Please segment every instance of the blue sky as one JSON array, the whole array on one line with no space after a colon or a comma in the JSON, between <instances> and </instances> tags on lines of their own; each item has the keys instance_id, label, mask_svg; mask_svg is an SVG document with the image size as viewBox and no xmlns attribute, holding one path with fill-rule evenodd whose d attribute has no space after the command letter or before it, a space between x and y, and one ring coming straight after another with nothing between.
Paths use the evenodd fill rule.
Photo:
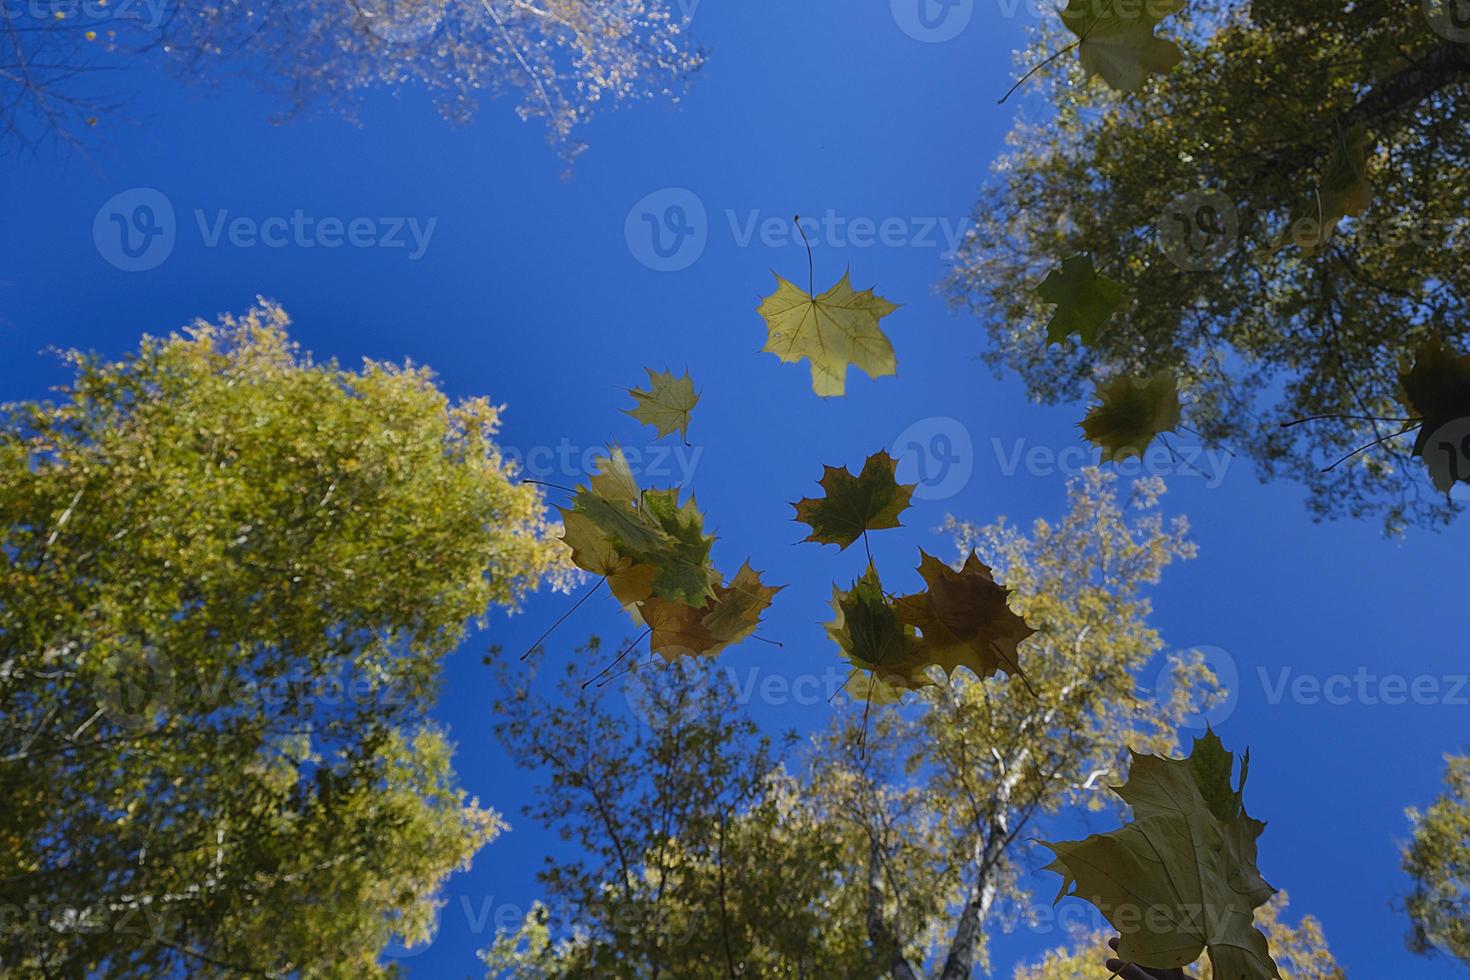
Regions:
<instances>
[{"instance_id":1,"label":"blue sky","mask_svg":"<svg viewBox=\"0 0 1470 980\"><path fill-rule=\"evenodd\" d=\"M95 165L51 154L6 161L5 235L0 244L0 371L5 399L39 396L63 377L44 347L77 345L115 354L197 317L245 309L259 293L286 305L298 339L320 357L409 359L432 366L453 395L487 394L508 406L503 443L538 465L541 479L572 484L580 475L560 463L613 439L642 450L651 434L619 412L645 366L690 369L704 394L684 456L645 460L647 482L672 483L688 472L719 535L715 560L730 571L745 557L787 587L762 630L786 646L748 645L726 655L743 677L825 675L837 660L821 629L832 580L857 574L857 558L790 544L801 537L786 502L812 492L823 463L856 465L875 449L916 441L953 457L948 475L909 513L909 530L874 536L880 566L911 568L916 544L948 549L932 529L949 513L980 521L1059 515L1066 479L1045 464L1078 444L1079 405L1042 409L977 363L983 335L935 294L949 246L1010 126L1010 107L998 108L1029 5L980 2L952 39L921 42L906 4L703 0L692 20L712 59L683 105L648 104L599 118L582 135L591 144L568 181L538 126L519 123L506 103L490 103L471 127L451 128L419 94L370 97L358 128L329 117L272 127L269 103L244 86L186 92L142 72L125 78L140 124L108 133ZM1230 748L1252 747L1251 811L1269 820L1260 858L1266 877L1324 922L1332 948L1355 976L1455 977L1463 971L1404 952L1397 847L1408 831L1402 810L1437 794L1443 751L1464 748L1470 690L1457 681L1467 672L1460 529L1384 541L1376 523L1312 524L1293 485L1260 486L1247 463L1232 461L1218 483L1186 472L1171 479L1167 510L1191 517L1201 557L1171 570L1156 594L1156 622L1172 648L1209 646L1238 673L1238 701L1217 727ZM440 712L460 744L459 769L469 790L508 815L514 828L449 885L439 938L404 961L421 977L478 974L474 951L489 942L496 912L525 908L538 893L533 874L554 840L518 814L532 787L491 737L493 682L479 656L492 641L520 650L566 607L565 596L539 596L514 620L499 616L450 660ZM897 378L850 377L848 398L821 402L811 394L807 370L759 353L765 332L754 308L777 271L804 284L807 257L782 220L794 213L838 218L817 237L819 288L851 267L856 287L872 286L904 307L885 322L900 357ZM174 249L156 268L130 273L108 261L106 202L142 187L160 192L176 215ZM293 219L365 219L359 237L380 239L402 219L401 247L269 247L209 239L220 218ZM554 661L590 633L621 636L627 625L612 603L591 602L554 638ZM678 205L698 234L663 272L643 214L674 221ZM1025 931L993 939L996 974L1058 941L1057 934ZM818 703L752 705L773 724L821 726L828 708ZM1389 675L1434 678L1436 704L1396 704ZM1340 676L1345 705L1278 688ZM888 225L887 243L864 243L864 221ZM1038 873L1031 884L1049 897L1056 879ZM428 242L417 255L409 218Z\"/></svg>"}]
</instances>

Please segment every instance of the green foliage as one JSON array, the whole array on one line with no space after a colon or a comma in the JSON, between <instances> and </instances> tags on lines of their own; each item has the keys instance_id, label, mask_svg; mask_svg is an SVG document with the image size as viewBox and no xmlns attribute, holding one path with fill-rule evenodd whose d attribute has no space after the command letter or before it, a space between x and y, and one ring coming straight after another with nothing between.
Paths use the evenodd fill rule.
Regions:
<instances>
[{"instance_id":1,"label":"green foliage","mask_svg":"<svg viewBox=\"0 0 1470 980\"><path fill-rule=\"evenodd\" d=\"M822 397L844 396L848 366L856 366L873 378L897 373L895 350L879 326L881 319L899 308L870 290L853 291L849 273L845 272L840 282L816 297L777 275L778 289L757 308L767 325L768 337L762 352L774 353L784 364L806 359L811 367L813 392Z\"/></svg>"},{"instance_id":2,"label":"green foliage","mask_svg":"<svg viewBox=\"0 0 1470 980\"><path fill-rule=\"evenodd\" d=\"M1253 912L1276 892L1256 870L1256 841L1266 825L1246 815L1241 800L1249 763L1248 753L1241 759L1239 787L1232 787L1233 758L1212 732L1196 740L1190 756L1182 761L1133 753L1128 782L1114 790L1132 808L1133 820L1116 831L1091 836L1082 841L1045 844L1056 854L1048 868L1064 878L1058 898L1071 894L1093 903L1120 933L1119 959L1149 969L1175 969L1191 964L1207 949L1214 974L1239 980L1269 980L1280 975L1263 934L1253 927Z\"/></svg>"},{"instance_id":3,"label":"green foliage","mask_svg":"<svg viewBox=\"0 0 1470 980\"><path fill-rule=\"evenodd\" d=\"M1425 811L1412 809L1407 812L1414 832L1403 856L1404 871L1412 878L1415 888L1405 904L1412 926L1409 938L1410 948L1422 953L1444 952L1470 967L1470 756L1446 756L1445 793Z\"/></svg>"},{"instance_id":4,"label":"green foliage","mask_svg":"<svg viewBox=\"0 0 1470 980\"><path fill-rule=\"evenodd\" d=\"M284 312L266 304L245 315L143 343L118 362L72 353L75 377L58 402L11 405L0 428L0 704L0 778L7 790L0 818L0 904L27 910L24 924L0 933L0 962L24 975L207 976L262 972L351 977L381 975L376 956L392 937L423 938L432 920L435 888L502 828L499 818L457 789L445 736L425 722L442 658L490 604L511 605L559 564L535 490L513 484L494 441L498 411L485 399L451 405L425 370L368 362L358 371L313 362L289 343Z\"/></svg>"},{"instance_id":5,"label":"green foliage","mask_svg":"<svg viewBox=\"0 0 1470 980\"><path fill-rule=\"evenodd\" d=\"M1189 404L1187 422L1204 439L1255 461L1264 477L1298 479L1308 487L1315 516L1382 516L1388 529L1443 525L1460 509L1426 480L1405 439L1395 439L1400 354L1435 336L1459 350L1470 349L1470 278L1463 224L1470 208L1470 47L1436 35L1419 0L1345 4L1337 0L1245 4L1195 0L1169 21L1187 62L1125 99L1087 82L1084 69L1063 63L1028 82L1044 109L1023 117L973 213L974 225L948 282L952 299L976 313L993 341L986 360L1021 376L1031 395L1044 402L1078 402L1097 378L1173 373ZM1086 347L1047 346L1048 304L1023 284L1040 283L1066 256L1109 256L1109 272L1129 296L1128 313ZM1037 39L1037 51L1058 51L1071 34L1056 24ZM1331 462L1385 437L1386 442L1327 472Z\"/></svg>"}]
</instances>

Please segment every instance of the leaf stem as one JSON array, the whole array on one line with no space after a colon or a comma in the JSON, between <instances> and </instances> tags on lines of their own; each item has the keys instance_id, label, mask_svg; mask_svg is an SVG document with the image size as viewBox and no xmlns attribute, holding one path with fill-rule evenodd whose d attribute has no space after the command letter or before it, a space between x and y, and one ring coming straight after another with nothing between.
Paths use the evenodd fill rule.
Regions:
<instances>
[{"instance_id":1,"label":"leaf stem","mask_svg":"<svg viewBox=\"0 0 1470 980\"><path fill-rule=\"evenodd\" d=\"M604 575L593 587L582 595L573 606L569 609L548 628L530 647L520 658L521 662L526 660L554 630L558 627L568 618L608 580Z\"/></svg>"},{"instance_id":2,"label":"leaf stem","mask_svg":"<svg viewBox=\"0 0 1470 980\"><path fill-rule=\"evenodd\" d=\"M794 223L801 237L806 248L809 265L809 295L815 298L814 271L814 260L811 245L803 228L800 224L800 215L798 214L793 217Z\"/></svg>"}]
</instances>

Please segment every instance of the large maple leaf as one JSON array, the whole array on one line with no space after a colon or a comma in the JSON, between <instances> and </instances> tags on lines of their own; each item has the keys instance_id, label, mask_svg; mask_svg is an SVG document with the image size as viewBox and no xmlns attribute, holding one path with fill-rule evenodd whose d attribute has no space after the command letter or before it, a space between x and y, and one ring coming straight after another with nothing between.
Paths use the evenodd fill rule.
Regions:
<instances>
[{"instance_id":1,"label":"large maple leaf","mask_svg":"<svg viewBox=\"0 0 1470 980\"><path fill-rule=\"evenodd\" d=\"M959 571L921 550L920 574L927 586L927 591L899 598L894 603L900 621L918 629L921 636L914 654L952 674L960 667L967 667L980 678L992 677L1000 668L1013 675L1020 675L1018 644L1036 632L1008 606L1009 590L995 582L991 570L972 552Z\"/></svg>"},{"instance_id":2,"label":"large maple leaf","mask_svg":"<svg viewBox=\"0 0 1470 980\"><path fill-rule=\"evenodd\" d=\"M1185 0L1071 0L1061 14L1064 25L1078 36L1079 57L1087 73L1098 75L1114 89L1131 92L1139 90L1148 74L1166 74L1182 60L1182 51L1174 42L1155 36L1154 31L1164 18L1183 10Z\"/></svg>"},{"instance_id":3,"label":"large maple leaf","mask_svg":"<svg viewBox=\"0 0 1470 980\"><path fill-rule=\"evenodd\" d=\"M773 353L783 362L791 363L806 359L810 362L813 390L821 397L843 396L848 365L859 367L872 378L896 373L896 357L891 344L879 327L879 321L899 307L869 290L858 292L852 289L849 272L840 281L821 295L814 297L777 274L778 289L763 301L757 310L767 323L768 337L763 351Z\"/></svg>"},{"instance_id":4,"label":"large maple leaf","mask_svg":"<svg viewBox=\"0 0 1470 980\"><path fill-rule=\"evenodd\" d=\"M1064 878L1057 900L1070 894L1093 903L1119 932L1118 958L1149 970L1182 969L1208 950L1214 975L1233 980L1269 980L1280 976L1264 935L1253 926L1253 912L1275 893L1257 870L1257 839L1266 825L1248 816L1241 801L1248 768L1248 752L1241 760L1239 786L1230 783L1235 760L1211 731L1195 742L1191 756L1181 761L1133 753L1129 781L1114 791L1133 808L1134 820L1118 830L1077 841L1045 844L1056 856L1048 868Z\"/></svg>"},{"instance_id":5,"label":"large maple leaf","mask_svg":"<svg viewBox=\"0 0 1470 980\"><path fill-rule=\"evenodd\" d=\"M1090 410L1080 425L1089 441L1103 449L1102 461L1120 461L1133 456L1142 456L1155 437L1178 426L1182 416L1176 381L1169 373L1161 371L1146 377L1121 376L1097 389L1098 404Z\"/></svg>"},{"instance_id":6,"label":"large maple leaf","mask_svg":"<svg viewBox=\"0 0 1470 980\"><path fill-rule=\"evenodd\" d=\"M855 477L844 467L825 466L820 484L826 493L822 498L805 498L791 505L796 509L795 520L811 525L812 531L805 541L837 544L843 551L867 531L900 527L899 516L910 504L915 485L900 485L896 479L897 461L884 450L867 458L859 475Z\"/></svg>"}]
</instances>

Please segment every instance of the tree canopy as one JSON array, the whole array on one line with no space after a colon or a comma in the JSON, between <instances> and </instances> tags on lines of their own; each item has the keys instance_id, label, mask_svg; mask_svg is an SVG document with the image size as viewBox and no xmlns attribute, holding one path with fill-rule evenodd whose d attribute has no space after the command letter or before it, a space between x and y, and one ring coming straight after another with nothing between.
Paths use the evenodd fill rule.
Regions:
<instances>
[{"instance_id":1,"label":"tree canopy","mask_svg":"<svg viewBox=\"0 0 1470 980\"><path fill-rule=\"evenodd\" d=\"M456 0L299 0L277 3L168 4L154 0L118 3L34 0L0 9L0 146L22 144L53 135L80 144L88 128L127 118L128 104L107 81L120 68L159 67L187 80L211 84L232 76L252 79L278 98L281 119L326 106L351 116L366 90L417 87L430 92L443 115L454 122L468 121L484 93L514 95L522 118L543 120L553 143L570 156L578 150L573 134L600 105L653 96L676 98L704 58L683 35L686 19L677 7L648 0L543 0L538 4Z\"/></svg>"},{"instance_id":2,"label":"tree canopy","mask_svg":"<svg viewBox=\"0 0 1470 980\"><path fill-rule=\"evenodd\" d=\"M280 974L355 977L383 974L376 957L393 937L422 938L432 921L435 888L503 829L501 818L458 788L446 734L428 720L442 657L491 603L509 607L562 566L534 488L513 484L494 442L498 409L483 399L450 404L425 369L367 362L357 371L313 360L290 343L284 311L267 305L144 343L116 362L71 352L74 378L57 401L11 404L0 427L0 741L5 804L0 813L0 898L9 916L0 936L0 961L21 975L118 976Z\"/></svg>"},{"instance_id":3,"label":"tree canopy","mask_svg":"<svg viewBox=\"0 0 1470 980\"><path fill-rule=\"evenodd\" d=\"M1436 7L1413 0L1315 0L1250 4L1193 0L1166 23L1184 61L1125 96L1087 78L1086 64L1063 59L1028 79L1021 91L1035 96L1011 136L1011 150L995 163L947 286L954 303L975 313L993 343L983 355L994 367L1018 372L1033 395L1049 403L1082 400L1096 381L1163 371L1177 376L1194 436L1250 457L1263 475L1304 482L1315 516L1380 516L1391 531L1411 524L1442 525L1460 509L1427 478L1412 431L1425 414L1406 405L1400 381L1422 343L1443 342L1462 354L1470 347L1465 229L1470 213L1470 128L1464 95L1470 82L1470 47ZM1088 256L1118 300L1098 311L1105 323L1072 342L1046 330L1047 300L1032 289L1076 256ZM1031 65L1076 39L1048 19L1023 61ZM1339 466L1334 461L1383 439ZM1454 417L1470 415L1463 397Z\"/></svg>"},{"instance_id":4,"label":"tree canopy","mask_svg":"<svg viewBox=\"0 0 1470 980\"><path fill-rule=\"evenodd\" d=\"M1413 836L1404 851L1404 871L1413 879L1414 887L1405 905L1411 924L1409 946L1420 953L1444 953L1470 967L1470 755L1446 756L1445 793L1425 810L1408 810Z\"/></svg>"},{"instance_id":5,"label":"tree canopy","mask_svg":"<svg viewBox=\"0 0 1470 980\"><path fill-rule=\"evenodd\" d=\"M1159 512L1160 481L1140 481L1120 500L1113 478L1093 470L1073 485L1069 510L1059 522L1039 521L1025 534L1008 525L951 524L959 554L979 552L1015 585L1017 605L1040 630L1029 639L1029 679L983 680L965 672L920 689L912 704L872 712L849 702L826 732L774 745L760 738L726 676L704 660L641 666L629 674L635 719L608 705L608 694L580 683L592 674L597 645L577 652L561 685L562 700L503 663L500 736L519 763L543 775L542 791L527 816L578 841L584 860L550 862L542 875L549 901L485 951L492 976L802 977L825 976L965 977L988 962L985 935L1038 886L1026 872L1026 840L1065 807L1116 808L1102 790L1125 773L1128 745L1165 754L1175 747L1177 722L1219 692L1213 677L1200 662L1185 657L1176 665L1183 679L1162 702L1137 697L1138 675L1160 649L1145 591L1172 561L1192 555L1183 521L1166 522Z\"/></svg>"}]
</instances>

